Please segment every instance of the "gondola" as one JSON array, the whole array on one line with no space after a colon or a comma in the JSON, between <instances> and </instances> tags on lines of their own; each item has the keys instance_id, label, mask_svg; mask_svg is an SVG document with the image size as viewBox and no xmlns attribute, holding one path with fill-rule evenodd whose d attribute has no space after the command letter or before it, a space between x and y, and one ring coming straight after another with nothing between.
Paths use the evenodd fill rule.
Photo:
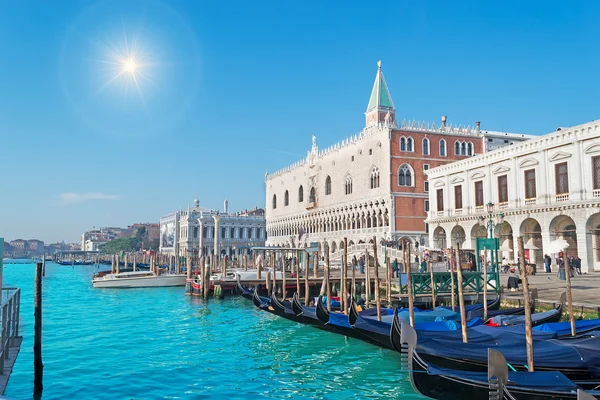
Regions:
<instances>
[{"instance_id":1,"label":"gondola","mask_svg":"<svg viewBox=\"0 0 600 400\"><path fill-rule=\"evenodd\" d=\"M438 367L465 371L480 372L485 372L487 367L487 349L492 348L501 352L505 355L514 371L527 371L527 363L526 352L521 350L525 347L524 335L505 335L501 334L496 339L497 343L464 343L458 338L447 340L449 335L435 337L420 335L417 350L424 360ZM571 379L579 383L585 381L591 382L600 381L600 351L600 338L594 337L588 337L569 340L534 340L535 370L544 371L554 371L558 369ZM400 320L394 316L390 337L390 341L396 350L403 352L401 337L402 333ZM510 329L510 327L492 329ZM533 331L534 335L539 332Z\"/></svg>"},{"instance_id":2,"label":"gondola","mask_svg":"<svg viewBox=\"0 0 600 400\"><path fill-rule=\"evenodd\" d=\"M499 310L501 303L501 299L498 295L496 298L488 302L488 311L492 311ZM465 305L465 311L468 312L479 310L483 310L483 303L476 303L474 304ZM459 307L460 306L456 305L453 310L451 306L440 306L443 308L457 312L461 311Z\"/></svg>"},{"instance_id":3,"label":"gondola","mask_svg":"<svg viewBox=\"0 0 600 400\"><path fill-rule=\"evenodd\" d=\"M244 287L241 283L239 276L238 276L237 280L236 291L238 294L247 299L253 300L252 299L254 295L254 289L248 289Z\"/></svg>"},{"instance_id":4,"label":"gondola","mask_svg":"<svg viewBox=\"0 0 600 400\"><path fill-rule=\"evenodd\" d=\"M363 335L368 337L379 345L385 348L393 349L390 340L390 325L385 322L364 318L368 316L377 316L376 308L371 308L364 310L353 300L352 300L349 312L348 321L352 327Z\"/></svg>"},{"instance_id":5,"label":"gondola","mask_svg":"<svg viewBox=\"0 0 600 400\"><path fill-rule=\"evenodd\" d=\"M554 310L531 314L532 326L535 326L547 323L552 323L559 322L562 316L564 307L566 300L566 293L562 293L559 304ZM486 323L487 325L502 326L519 325L525 323L525 316L519 315L501 315L490 318Z\"/></svg>"},{"instance_id":6,"label":"gondola","mask_svg":"<svg viewBox=\"0 0 600 400\"><path fill-rule=\"evenodd\" d=\"M403 323L402 329L403 335L401 339L408 349L408 362L404 367L409 371L411 384L414 390L423 395L432 398L442 400L450 399L465 400L491 399L514 400L568 400L583 399L586 394L588 399L595 399L600 392L593 392L585 393L582 388L559 371L527 372L509 372L506 360L501 353L492 349L488 349L488 359L487 372L470 372L440 368L432 365L423 359L416 348L417 342L417 333L409 324Z\"/></svg>"},{"instance_id":7,"label":"gondola","mask_svg":"<svg viewBox=\"0 0 600 400\"><path fill-rule=\"evenodd\" d=\"M323 325L327 326L335 332L342 335L361 340L366 341L372 344L378 344L377 342L355 330L348 322L348 315L340 313L330 313L325 306L322 295L319 295L316 307L316 316Z\"/></svg>"}]
</instances>

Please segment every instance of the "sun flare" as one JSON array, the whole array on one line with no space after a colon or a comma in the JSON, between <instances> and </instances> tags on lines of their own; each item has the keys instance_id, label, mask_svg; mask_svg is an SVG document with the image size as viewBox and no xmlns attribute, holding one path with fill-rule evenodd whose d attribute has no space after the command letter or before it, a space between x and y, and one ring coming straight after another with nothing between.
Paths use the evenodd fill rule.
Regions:
<instances>
[{"instance_id":1,"label":"sun flare","mask_svg":"<svg viewBox=\"0 0 600 400\"><path fill-rule=\"evenodd\" d=\"M144 101L143 89L145 84L156 85L152 76L152 66L156 63L153 56L147 50L143 48L139 35L135 35L130 39L125 33L121 43L100 43L101 47L105 53L101 59L95 59L99 64L104 66L104 81L99 89L102 90L110 86L117 85L126 97L132 91L137 92L140 99Z\"/></svg>"},{"instance_id":2,"label":"sun flare","mask_svg":"<svg viewBox=\"0 0 600 400\"><path fill-rule=\"evenodd\" d=\"M126 72L133 74L135 74L136 70L137 70L138 66L135 60L136 59L130 58L126 60L125 60L123 64L123 70Z\"/></svg>"}]
</instances>

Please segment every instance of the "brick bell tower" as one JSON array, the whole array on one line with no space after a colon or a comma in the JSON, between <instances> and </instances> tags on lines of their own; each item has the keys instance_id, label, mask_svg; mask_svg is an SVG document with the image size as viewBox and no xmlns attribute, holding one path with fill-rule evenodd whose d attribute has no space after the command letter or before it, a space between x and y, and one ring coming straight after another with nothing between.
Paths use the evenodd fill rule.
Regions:
<instances>
[{"instance_id":1,"label":"brick bell tower","mask_svg":"<svg viewBox=\"0 0 600 400\"><path fill-rule=\"evenodd\" d=\"M381 61L377 61L378 69L367 109L365 113L367 127L384 123L389 112L388 122L390 126L394 124L395 120L395 108L385 80L381 67Z\"/></svg>"}]
</instances>

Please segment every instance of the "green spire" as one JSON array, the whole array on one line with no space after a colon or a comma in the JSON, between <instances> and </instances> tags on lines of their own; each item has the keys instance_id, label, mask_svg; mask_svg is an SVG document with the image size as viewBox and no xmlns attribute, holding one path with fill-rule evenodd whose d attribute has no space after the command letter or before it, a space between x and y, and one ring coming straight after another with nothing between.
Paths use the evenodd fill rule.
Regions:
<instances>
[{"instance_id":1,"label":"green spire","mask_svg":"<svg viewBox=\"0 0 600 400\"><path fill-rule=\"evenodd\" d=\"M370 98L368 106L367 111L368 112L374 109L381 108L394 109L393 101L392 100L384 77L381 68L381 61L378 61L378 69L376 77Z\"/></svg>"}]
</instances>

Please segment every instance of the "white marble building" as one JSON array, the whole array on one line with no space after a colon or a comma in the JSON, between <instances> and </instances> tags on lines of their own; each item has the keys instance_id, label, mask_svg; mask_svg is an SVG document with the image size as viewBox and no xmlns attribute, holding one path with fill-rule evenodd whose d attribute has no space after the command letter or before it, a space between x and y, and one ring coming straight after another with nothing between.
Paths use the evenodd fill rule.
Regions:
<instances>
[{"instance_id":1,"label":"white marble building","mask_svg":"<svg viewBox=\"0 0 600 400\"><path fill-rule=\"evenodd\" d=\"M266 176L268 245L298 245L297 237L302 236L300 244L305 245L311 242L320 242L327 241L332 251L336 251L343 243L343 238L347 237L350 245L367 242L374 236L391 238L391 234L395 231L392 215L394 211L389 178L390 174L388 128L373 126L362 133L360 139L344 147L319 151L314 136L312 147L305 160L300 161L288 170L272 174ZM399 234L409 234L409 232L399 232Z\"/></svg>"},{"instance_id":2,"label":"white marble building","mask_svg":"<svg viewBox=\"0 0 600 400\"><path fill-rule=\"evenodd\" d=\"M493 203L494 237L499 238L503 256L510 260L515 260L518 253L516 237L522 235L528 249L526 258L542 267L544 254L550 253L552 241L563 238L569 243L567 254L581 257L582 271L600 271L600 119L589 123L567 128L560 128L555 132L530 140L474 157L431 169L427 172L431 189L429 195L431 208L426 221L430 227L430 242L433 248L445 248L459 241L464 248L475 249L476 237L486 237L486 230L478 221L484 217L489 222L488 203ZM497 218L502 213L503 221Z\"/></svg>"},{"instance_id":3,"label":"white marble building","mask_svg":"<svg viewBox=\"0 0 600 400\"><path fill-rule=\"evenodd\" d=\"M194 205L176 213L175 238L172 242L175 246L163 246L162 234L163 230L163 221L161 217L161 252L183 256L191 253L198 254L198 250L201 249L201 255L215 254L215 229L219 235L217 242L217 252L222 255L235 256L243 254L250 254L250 248L254 246L264 246L266 238L264 209L245 210L240 212L230 213L228 209L228 203L225 199L223 212L200 207L198 199L194 199ZM171 223L172 218L166 218L165 223Z\"/></svg>"}]
</instances>

